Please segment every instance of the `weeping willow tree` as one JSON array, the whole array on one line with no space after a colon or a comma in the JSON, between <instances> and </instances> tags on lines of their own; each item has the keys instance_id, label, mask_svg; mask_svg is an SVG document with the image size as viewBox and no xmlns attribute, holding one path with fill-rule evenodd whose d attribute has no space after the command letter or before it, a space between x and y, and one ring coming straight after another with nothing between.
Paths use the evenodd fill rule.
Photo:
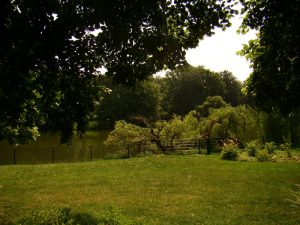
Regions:
<instances>
[{"instance_id":1,"label":"weeping willow tree","mask_svg":"<svg viewBox=\"0 0 300 225\"><path fill-rule=\"evenodd\" d=\"M213 138L219 137L230 138L234 139L238 141L243 145L252 140L262 139L263 133L262 118L259 112L248 106L240 106L238 107L228 107L217 109L212 110L209 116L200 123L202 133L205 133L208 137Z\"/></svg>"}]
</instances>

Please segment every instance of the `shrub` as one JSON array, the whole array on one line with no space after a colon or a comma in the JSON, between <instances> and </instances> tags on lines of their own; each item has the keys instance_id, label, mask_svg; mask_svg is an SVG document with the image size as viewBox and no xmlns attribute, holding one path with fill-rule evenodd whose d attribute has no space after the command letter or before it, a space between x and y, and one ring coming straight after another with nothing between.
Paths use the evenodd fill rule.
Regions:
<instances>
[{"instance_id":1,"label":"shrub","mask_svg":"<svg viewBox=\"0 0 300 225\"><path fill-rule=\"evenodd\" d=\"M277 143L271 142L267 142L269 143L265 143L264 148L269 154L273 154L278 148L276 144Z\"/></svg>"},{"instance_id":2,"label":"shrub","mask_svg":"<svg viewBox=\"0 0 300 225\"><path fill-rule=\"evenodd\" d=\"M259 141L252 141L246 144L246 148L245 149L248 155L248 156L253 157L255 157L257 153L257 152L261 147L261 145L257 142Z\"/></svg>"},{"instance_id":3,"label":"shrub","mask_svg":"<svg viewBox=\"0 0 300 225\"><path fill-rule=\"evenodd\" d=\"M245 152L241 152L243 153L239 154L238 160L242 162L250 161L249 158L248 154Z\"/></svg>"},{"instance_id":4,"label":"shrub","mask_svg":"<svg viewBox=\"0 0 300 225\"><path fill-rule=\"evenodd\" d=\"M264 162L271 161L272 157L271 156L267 150L261 150L257 152L256 157L257 161L262 162Z\"/></svg>"},{"instance_id":5,"label":"shrub","mask_svg":"<svg viewBox=\"0 0 300 225\"><path fill-rule=\"evenodd\" d=\"M236 161L238 157L238 150L234 149L224 149L223 151L222 149L221 159L226 160L231 160Z\"/></svg>"},{"instance_id":6,"label":"shrub","mask_svg":"<svg viewBox=\"0 0 300 225\"><path fill-rule=\"evenodd\" d=\"M284 151L286 151L291 148L291 144L289 143L283 143L285 144L280 144L279 146L279 150Z\"/></svg>"},{"instance_id":7,"label":"shrub","mask_svg":"<svg viewBox=\"0 0 300 225\"><path fill-rule=\"evenodd\" d=\"M283 143L285 144L281 144L279 147L279 149L287 153L287 157L290 158L292 157L291 144L289 143Z\"/></svg>"},{"instance_id":8,"label":"shrub","mask_svg":"<svg viewBox=\"0 0 300 225\"><path fill-rule=\"evenodd\" d=\"M286 150L287 156L288 158L292 158L293 154L292 155L292 150L290 148Z\"/></svg>"},{"instance_id":9,"label":"shrub","mask_svg":"<svg viewBox=\"0 0 300 225\"><path fill-rule=\"evenodd\" d=\"M239 154L239 149L237 143L236 143L232 140L227 140L222 148L221 159L226 160L234 160L234 161L238 159Z\"/></svg>"}]
</instances>

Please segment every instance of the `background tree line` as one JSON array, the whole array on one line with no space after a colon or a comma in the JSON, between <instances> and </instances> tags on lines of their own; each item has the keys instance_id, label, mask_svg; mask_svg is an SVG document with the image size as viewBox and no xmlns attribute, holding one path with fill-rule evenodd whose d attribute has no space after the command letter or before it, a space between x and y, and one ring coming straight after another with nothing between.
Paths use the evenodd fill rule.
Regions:
<instances>
[{"instance_id":1,"label":"background tree line","mask_svg":"<svg viewBox=\"0 0 300 225\"><path fill-rule=\"evenodd\" d=\"M113 83L111 79L104 78L98 81L110 89L103 95L95 115L96 120L98 125L98 129L113 129L117 121L122 120L143 127L152 127L160 121L166 121L165 127L170 122L168 126L173 128L168 130L180 132L173 137L187 137L189 132L182 134L182 129L176 131L174 123L178 125L180 120L188 115L195 109L195 117L201 124L201 128L191 129L195 131L198 130L197 135L190 135L190 138L206 134L214 136L230 137L234 138L238 136L239 141L245 144L245 140L253 140L253 136L263 141L282 143L287 141L292 142L295 147L299 143L298 140L299 133L297 119L298 113L287 119L278 112L266 113L255 107L253 99L254 97L244 92L246 85L239 81L228 71L218 72L213 72L202 67L195 67L189 66L180 69L168 72L165 77L159 77L148 79L138 83L134 86L129 86ZM213 112L212 109L218 109Z\"/></svg>"},{"instance_id":2,"label":"background tree line","mask_svg":"<svg viewBox=\"0 0 300 225\"><path fill-rule=\"evenodd\" d=\"M164 119L170 119L174 114L183 116L205 101L208 96L221 96L227 102L234 106L236 106L247 100L241 93L242 83L235 78L231 72L225 71L219 73L213 72L202 67L195 67L190 66L168 72L165 77L161 77L151 78L138 83L134 86L128 86L114 83L111 79L104 77L98 81L103 85L109 88L109 91L104 93L96 114L97 120L101 129L101 125L112 128L117 120L126 120L130 121L130 119L139 116L150 118L153 120Z\"/></svg>"}]
</instances>

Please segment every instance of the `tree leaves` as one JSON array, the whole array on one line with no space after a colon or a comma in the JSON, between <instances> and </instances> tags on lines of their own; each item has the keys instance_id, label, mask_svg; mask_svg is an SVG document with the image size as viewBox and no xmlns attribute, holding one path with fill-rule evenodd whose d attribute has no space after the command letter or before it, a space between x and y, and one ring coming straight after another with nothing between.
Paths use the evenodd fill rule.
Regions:
<instances>
[{"instance_id":1,"label":"tree leaves","mask_svg":"<svg viewBox=\"0 0 300 225\"><path fill-rule=\"evenodd\" d=\"M47 0L43 1L21 0L17 1L5 0L0 2L0 130L10 127L17 129L23 126L28 128L39 127L50 127L56 130L61 130L65 135L64 141L72 137L74 127L79 134L85 131L89 114L93 109L92 102L99 97L92 82L98 74L97 69L103 67L107 69L106 75L111 76L118 82L133 84L138 80L144 79L165 67L174 68L185 63L185 51L191 47L195 47L204 35L211 35L213 27L226 27L229 23L228 19L233 12L228 4L221 0L211 1L190 0L182 1L159 0L151 1L127 0L105 1L91 0L86 1L76 0ZM37 107L40 120L25 124L19 121L23 114L29 114ZM24 105L32 107L24 111ZM37 75L33 80L31 73ZM38 93L40 97L36 98L34 93Z\"/></svg>"},{"instance_id":2,"label":"tree leaves","mask_svg":"<svg viewBox=\"0 0 300 225\"><path fill-rule=\"evenodd\" d=\"M299 17L300 7L300 0L290 1L253 0L249 1L241 1L244 7L243 10L244 16L243 27L249 27L252 29L256 29L260 32L256 40L252 40L243 48L242 53L252 62L253 73L250 78L248 91L255 95L256 101L260 107L268 111L279 110L283 115L287 115L298 108L300 104L299 100L300 96L300 56L300 36L299 32L300 28L300 21Z\"/></svg>"}]
</instances>

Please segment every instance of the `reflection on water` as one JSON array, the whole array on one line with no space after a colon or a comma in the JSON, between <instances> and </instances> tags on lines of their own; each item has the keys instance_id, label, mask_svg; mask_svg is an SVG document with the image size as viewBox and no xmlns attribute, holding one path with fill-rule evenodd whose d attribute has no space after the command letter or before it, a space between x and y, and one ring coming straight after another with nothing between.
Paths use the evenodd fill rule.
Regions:
<instances>
[{"instance_id":1,"label":"reflection on water","mask_svg":"<svg viewBox=\"0 0 300 225\"><path fill-rule=\"evenodd\" d=\"M37 141L15 147L9 145L7 141L0 141L0 164L13 164L15 160L16 164L47 163L58 162L69 162L88 161L98 159L109 158L113 157L111 151L104 145L104 141L105 141L110 131L88 131L85 136L81 138L77 136L73 138L72 143L68 144L60 144L60 139L59 134L55 134L51 135L47 134L41 135L41 137L37 139Z\"/></svg>"}]
</instances>

